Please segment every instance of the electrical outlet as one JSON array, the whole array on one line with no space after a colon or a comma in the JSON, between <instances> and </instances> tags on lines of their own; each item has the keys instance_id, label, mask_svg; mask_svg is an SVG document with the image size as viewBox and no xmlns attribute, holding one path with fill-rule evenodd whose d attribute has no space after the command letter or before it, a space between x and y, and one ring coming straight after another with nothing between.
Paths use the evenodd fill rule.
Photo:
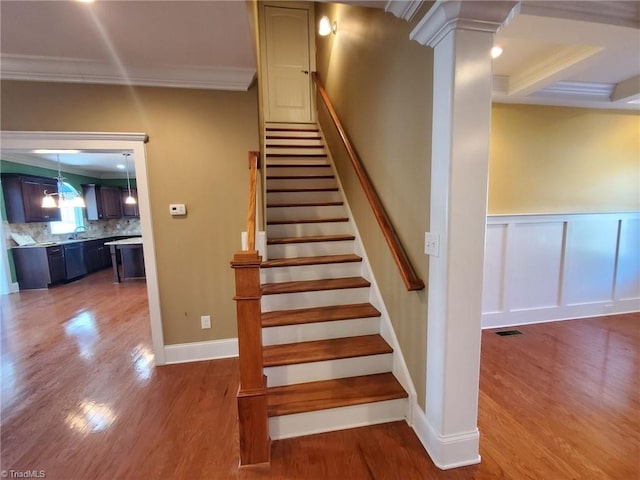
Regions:
<instances>
[{"instance_id":1,"label":"electrical outlet","mask_svg":"<svg viewBox=\"0 0 640 480\"><path fill-rule=\"evenodd\" d=\"M211 327L211 316L209 315L205 315L201 316L201 328L204 329L210 329Z\"/></svg>"},{"instance_id":2,"label":"electrical outlet","mask_svg":"<svg viewBox=\"0 0 640 480\"><path fill-rule=\"evenodd\" d=\"M425 232L425 254L435 257L439 257L439 234L429 232Z\"/></svg>"}]
</instances>

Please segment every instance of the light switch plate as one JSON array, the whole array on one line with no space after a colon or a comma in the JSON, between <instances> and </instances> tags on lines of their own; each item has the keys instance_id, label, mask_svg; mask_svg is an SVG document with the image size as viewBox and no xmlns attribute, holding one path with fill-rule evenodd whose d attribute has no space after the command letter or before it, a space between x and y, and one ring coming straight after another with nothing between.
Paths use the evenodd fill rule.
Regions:
<instances>
[{"instance_id":1,"label":"light switch plate","mask_svg":"<svg viewBox=\"0 0 640 480\"><path fill-rule=\"evenodd\" d=\"M439 257L439 234L434 233L430 232L425 232L425 254L435 257Z\"/></svg>"}]
</instances>

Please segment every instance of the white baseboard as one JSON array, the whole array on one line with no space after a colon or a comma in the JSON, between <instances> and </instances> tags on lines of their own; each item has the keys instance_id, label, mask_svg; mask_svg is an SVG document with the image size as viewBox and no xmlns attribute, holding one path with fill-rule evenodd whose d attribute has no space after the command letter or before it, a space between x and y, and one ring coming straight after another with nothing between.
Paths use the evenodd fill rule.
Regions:
<instances>
[{"instance_id":1,"label":"white baseboard","mask_svg":"<svg viewBox=\"0 0 640 480\"><path fill-rule=\"evenodd\" d=\"M10 284L9 285L9 293L15 293L19 292L19 284L18 282L14 282Z\"/></svg>"},{"instance_id":2,"label":"white baseboard","mask_svg":"<svg viewBox=\"0 0 640 480\"><path fill-rule=\"evenodd\" d=\"M636 312L640 311L640 298L613 301L603 301L563 306L554 306L543 308L515 311L495 312L483 313L482 318L482 329L488 329L559 321Z\"/></svg>"},{"instance_id":3,"label":"white baseboard","mask_svg":"<svg viewBox=\"0 0 640 480\"><path fill-rule=\"evenodd\" d=\"M479 453L479 432L476 428L476 431L459 434L443 436L438 434L435 429L431 426L424 412L417 403L414 403L412 417L413 424L411 425L435 465L442 470L446 470L480 463L481 459Z\"/></svg>"},{"instance_id":4,"label":"white baseboard","mask_svg":"<svg viewBox=\"0 0 640 480\"><path fill-rule=\"evenodd\" d=\"M238 338L230 338L228 339L168 345L164 346L165 360L165 364L175 364L218 359L234 357L238 356Z\"/></svg>"}]
</instances>

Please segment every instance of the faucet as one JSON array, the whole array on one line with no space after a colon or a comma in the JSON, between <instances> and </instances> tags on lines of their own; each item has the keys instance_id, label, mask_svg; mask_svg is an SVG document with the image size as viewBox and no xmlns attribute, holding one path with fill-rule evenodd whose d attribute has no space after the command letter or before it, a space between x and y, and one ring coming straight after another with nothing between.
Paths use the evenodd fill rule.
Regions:
<instances>
[{"instance_id":1,"label":"faucet","mask_svg":"<svg viewBox=\"0 0 640 480\"><path fill-rule=\"evenodd\" d=\"M86 231L85 227L81 226L75 228L73 233L72 235L74 240L77 240L78 238L78 234L80 231L85 232L87 232Z\"/></svg>"}]
</instances>

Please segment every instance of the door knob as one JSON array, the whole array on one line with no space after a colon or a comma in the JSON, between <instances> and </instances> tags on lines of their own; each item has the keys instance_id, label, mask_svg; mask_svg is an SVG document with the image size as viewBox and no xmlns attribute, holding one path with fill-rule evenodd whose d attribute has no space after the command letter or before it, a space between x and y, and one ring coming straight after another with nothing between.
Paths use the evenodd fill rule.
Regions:
<instances>
[{"instance_id":1,"label":"door knob","mask_svg":"<svg viewBox=\"0 0 640 480\"><path fill-rule=\"evenodd\" d=\"M301 70L301 72L308 75L309 73L309 71L307 70Z\"/></svg>"}]
</instances>

